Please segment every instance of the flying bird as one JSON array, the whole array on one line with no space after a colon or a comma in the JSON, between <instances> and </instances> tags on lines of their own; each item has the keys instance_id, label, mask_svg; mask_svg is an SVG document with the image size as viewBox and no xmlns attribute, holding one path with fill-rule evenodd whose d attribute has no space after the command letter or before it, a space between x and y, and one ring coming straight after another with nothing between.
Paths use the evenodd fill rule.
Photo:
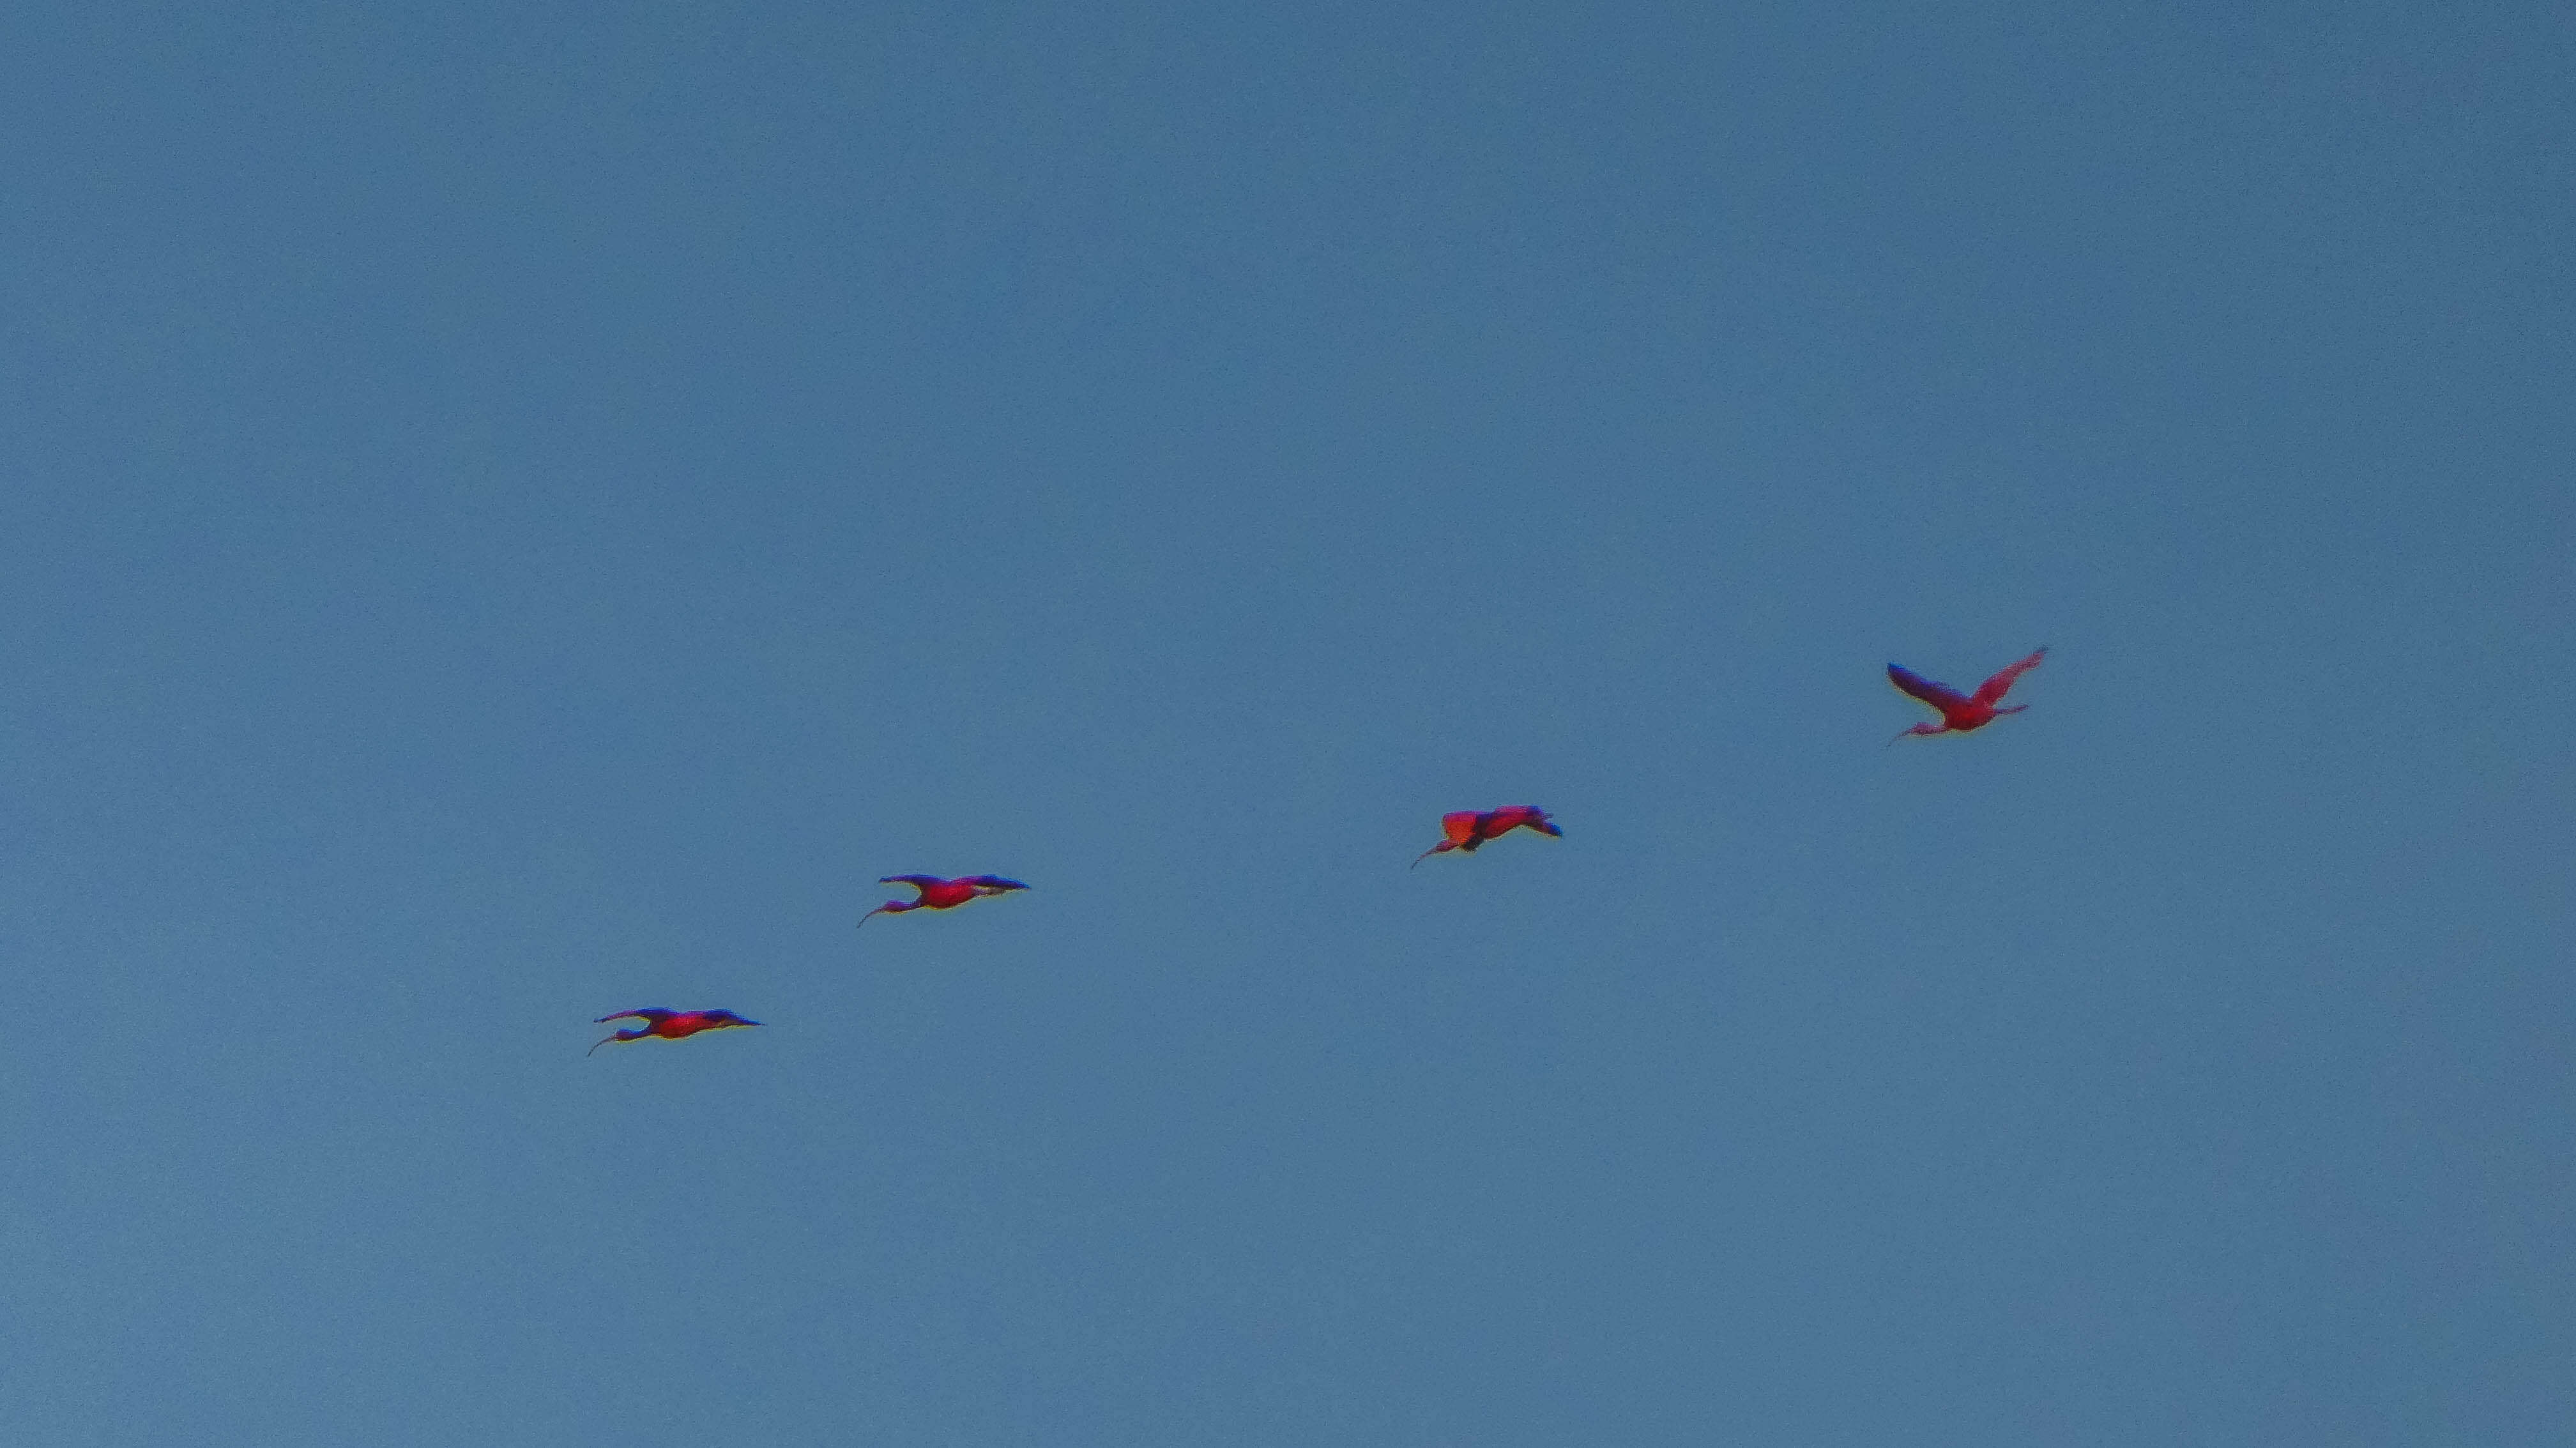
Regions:
<instances>
[{"instance_id":1,"label":"flying bird","mask_svg":"<svg viewBox=\"0 0 2576 1448\"><path fill-rule=\"evenodd\" d=\"M1901 732L1888 743L1913 735L1929 735L1977 730L2002 715L2020 712L2029 706L1996 707L2021 674L2041 663L2048 650L2043 647L1985 680L1972 695L1964 695L1945 685L1924 678L1896 664L1888 665L1888 677L1898 689L1941 712L1941 724L1919 723Z\"/></svg>"},{"instance_id":2,"label":"flying bird","mask_svg":"<svg viewBox=\"0 0 2576 1448\"><path fill-rule=\"evenodd\" d=\"M1562 837L1562 831L1550 818L1546 811L1535 806L1507 806L1488 811L1461 811L1444 814L1442 824L1446 838L1418 857L1412 864L1417 867L1421 859L1453 850L1472 853L1484 843L1515 828L1526 827L1551 836Z\"/></svg>"},{"instance_id":3,"label":"flying bird","mask_svg":"<svg viewBox=\"0 0 2576 1448\"><path fill-rule=\"evenodd\" d=\"M600 1018L596 1023L632 1018L647 1022L641 1029L622 1029L594 1044L589 1053L594 1053L600 1046L614 1042L629 1042L652 1037L676 1040L704 1031L757 1026L761 1023L743 1018L730 1011L718 1009L678 1012L660 1008L640 1008Z\"/></svg>"},{"instance_id":4,"label":"flying bird","mask_svg":"<svg viewBox=\"0 0 2576 1448\"><path fill-rule=\"evenodd\" d=\"M979 875L951 879L917 874L882 877L880 883L901 883L913 885L919 894L913 901L890 901L863 916L859 924L878 913L901 913L919 909L948 910L973 899L1029 889L1025 883L994 875Z\"/></svg>"}]
</instances>

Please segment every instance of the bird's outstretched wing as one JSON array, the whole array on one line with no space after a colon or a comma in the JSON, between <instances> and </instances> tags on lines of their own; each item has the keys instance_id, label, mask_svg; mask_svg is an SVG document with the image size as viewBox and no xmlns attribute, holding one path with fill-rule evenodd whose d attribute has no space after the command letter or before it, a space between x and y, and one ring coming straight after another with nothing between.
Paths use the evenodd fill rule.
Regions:
<instances>
[{"instance_id":1,"label":"bird's outstretched wing","mask_svg":"<svg viewBox=\"0 0 2576 1448\"><path fill-rule=\"evenodd\" d=\"M1481 812L1471 810L1447 813L1442 816L1442 825L1446 839L1453 845L1462 845L1476 837L1479 826L1485 817Z\"/></svg>"},{"instance_id":2,"label":"bird's outstretched wing","mask_svg":"<svg viewBox=\"0 0 2576 1448\"><path fill-rule=\"evenodd\" d=\"M2044 646L2032 654L1996 673L1981 684L1974 697L1976 702L1990 705L2002 699L2021 674L2041 663L2048 650Z\"/></svg>"},{"instance_id":3,"label":"bird's outstretched wing","mask_svg":"<svg viewBox=\"0 0 2576 1448\"><path fill-rule=\"evenodd\" d=\"M966 876L966 883L976 886L980 891L997 893L1031 888L1022 882L994 875Z\"/></svg>"},{"instance_id":4,"label":"bird's outstretched wing","mask_svg":"<svg viewBox=\"0 0 2576 1448\"><path fill-rule=\"evenodd\" d=\"M947 883L943 878L920 874L907 874L880 878L880 883L903 883L912 885L918 889L925 889L933 885Z\"/></svg>"},{"instance_id":5,"label":"bird's outstretched wing","mask_svg":"<svg viewBox=\"0 0 2576 1448\"><path fill-rule=\"evenodd\" d=\"M1946 713L1968 703L1968 698L1948 686L1927 679L1899 665L1891 663L1886 670L1891 682L1902 691L1923 702Z\"/></svg>"},{"instance_id":6,"label":"bird's outstretched wing","mask_svg":"<svg viewBox=\"0 0 2576 1448\"><path fill-rule=\"evenodd\" d=\"M631 1018L643 1020L649 1025L657 1025L674 1017L677 1013L667 1009L657 1008L640 1008L598 1018L595 1023L606 1023L612 1021Z\"/></svg>"},{"instance_id":7,"label":"bird's outstretched wing","mask_svg":"<svg viewBox=\"0 0 2576 1448\"><path fill-rule=\"evenodd\" d=\"M1495 833L1500 833L1514 827L1527 827L1548 835L1561 837L1562 831L1551 820L1546 810L1536 806L1513 806L1501 808L1494 812Z\"/></svg>"}]
</instances>

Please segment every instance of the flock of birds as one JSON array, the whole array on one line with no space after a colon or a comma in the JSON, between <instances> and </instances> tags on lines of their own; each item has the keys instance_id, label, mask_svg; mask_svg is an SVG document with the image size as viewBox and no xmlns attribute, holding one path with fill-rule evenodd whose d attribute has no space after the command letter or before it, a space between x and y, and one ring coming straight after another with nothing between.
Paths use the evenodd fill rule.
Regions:
<instances>
[{"instance_id":1,"label":"flock of birds","mask_svg":"<svg viewBox=\"0 0 2576 1448\"><path fill-rule=\"evenodd\" d=\"M2021 712L2027 705L2001 707L2001 701L2022 674L2040 664L2048 650L2044 646L1987 678L1973 693L1964 693L1891 663L1886 671L1895 687L1939 712L1940 722L1919 722L1889 740L1978 730L2001 716ZM1446 813L1441 820L1444 838L1414 860L1413 866L1434 855L1451 852L1469 853L1515 829L1525 828L1556 838L1563 834L1544 808L1522 805ZM976 899L1029 889L1025 883L993 874L945 878L923 874L884 876L880 883L912 885L915 899L889 901L861 917L860 926L875 915L952 909ZM639 1028L618 1030L592 1047L650 1039L678 1040L709 1031L760 1025L723 1008L683 1011L655 1007L624 1011L600 1018L598 1024L631 1019L644 1022Z\"/></svg>"}]
</instances>

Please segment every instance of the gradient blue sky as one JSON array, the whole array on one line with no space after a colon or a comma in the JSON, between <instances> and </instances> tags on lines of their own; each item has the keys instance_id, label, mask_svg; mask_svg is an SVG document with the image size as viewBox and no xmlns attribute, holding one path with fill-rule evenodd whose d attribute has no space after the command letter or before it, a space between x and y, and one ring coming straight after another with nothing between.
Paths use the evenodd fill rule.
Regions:
<instances>
[{"instance_id":1,"label":"gradient blue sky","mask_svg":"<svg viewBox=\"0 0 2576 1448\"><path fill-rule=\"evenodd\" d=\"M54 5L0 28L0 942L13 1029L0 1059L0 1437L29 1444L1749 1445L2511 1445L2576 1440L2575 718L2576 26L2562 5L1502 7L562 5ZM1891 658L1962 684L2045 642L2023 714L1969 739L1881 743L1922 714L1882 681ZM1029 895L850 930L891 871L1013 873ZM1406 870L1448 809L1532 801L1568 830ZM613 1008L726 1005L767 1028L582 1055Z\"/></svg>"}]
</instances>

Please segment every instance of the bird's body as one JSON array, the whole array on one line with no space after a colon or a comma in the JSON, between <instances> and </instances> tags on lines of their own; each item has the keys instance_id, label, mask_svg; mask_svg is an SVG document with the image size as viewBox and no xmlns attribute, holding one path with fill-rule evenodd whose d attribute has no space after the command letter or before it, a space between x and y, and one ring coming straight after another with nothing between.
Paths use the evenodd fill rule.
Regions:
<instances>
[{"instance_id":1,"label":"bird's body","mask_svg":"<svg viewBox=\"0 0 2576 1448\"><path fill-rule=\"evenodd\" d=\"M1546 811L1536 806L1506 806L1487 811L1461 811L1445 814L1442 818L1445 839L1416 859L1415 864L1431 855L1452 851L1472 853L1484 843L1513 829L1525 827L1551 836L1561 837L1563 831L1554 824Z\"/></svg>"},{"instance_id":2,"label":"bird's body","mask_svg":"<svg viewBox=\"0 0 2576 1448\"><path fill-rule=\"evenodd\" d=\"M916 887L917 897L911 901L890 901L862 917L860 924L877 913L901 913L921 909L947 910L974 899L1028 889L1024 883L994 875L945 878L914 874L881 878L881 883L905 883Z\"/></svg>"},{"instance_id":3,"label":"bird's body","mask_svg":"<svg viewBox=\"0 0 2576 1448\"><path fill-rule=\"evenodd\" d=\"M1892 664L1887 667L1890 680L1898 689L1941 712L1941 724L1919 723L1898 734L1890 742L1910 736L1973 731L2003 715L2021 712L2027 706L1997 707L2004 696L2021 674L2041 663L2048 650L2043 647L1986 679L1971 696Z\"/></svg>"},{"instance_id":4,"label":"bird's body","mask_svg":"<svg viewBox=\"0 0 2576 1448\"><path fill-rule=\"evenodd\" d=\"M595 1052L601 1045L634 1041L652 1037L677 1040L705 1031L757 1026L761 1023L745 1019L727 1010L716 1009L681 1012L660 1008L640 1008L600 1018L597 1023L633 1018L646 1022L642 1029L622 1029L594 1044L590 1051Z\"/></svg>"}]
</instances>

